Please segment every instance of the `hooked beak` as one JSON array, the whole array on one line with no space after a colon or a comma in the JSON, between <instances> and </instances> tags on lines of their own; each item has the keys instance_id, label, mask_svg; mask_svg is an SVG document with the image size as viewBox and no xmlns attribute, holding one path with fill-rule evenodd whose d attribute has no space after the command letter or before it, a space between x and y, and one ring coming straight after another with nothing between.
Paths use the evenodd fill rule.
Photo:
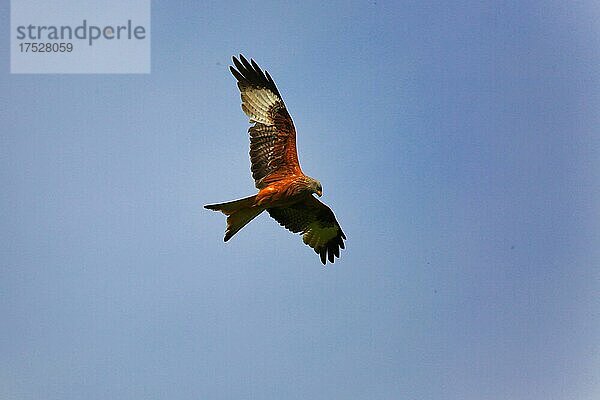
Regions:
<instances>
[{"instance_id":1,"label":"hooked beak","mask_svg":"<svg viewBox=\"0 0 600 400\"><path fill-rule=\"evenodd\" d=\"M322 195L322 190L317 190L316 193L320 198Z\"/></svg>"}]
</instances>

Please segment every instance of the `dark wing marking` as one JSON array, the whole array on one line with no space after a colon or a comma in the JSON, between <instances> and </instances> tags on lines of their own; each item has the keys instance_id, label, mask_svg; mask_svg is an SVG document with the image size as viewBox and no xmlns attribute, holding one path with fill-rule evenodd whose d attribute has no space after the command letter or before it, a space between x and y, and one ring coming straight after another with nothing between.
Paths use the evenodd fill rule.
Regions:
<instances>
[{"instance_id":1,"label":"dark wing marking","mask_svg":"<svg viewBox=\"0 0 600 400\"><path fill-rule=\"evenodd\" d=\"M276 86L268 72L264 71L252 60L249 62L240 54L240 60L233 56L234 67L230 66L230 70L237 80L242 100L242 109L254 124L249 130L250 140L250 154L252 174L257 188L263 188L269 183L280 179L288 175L302 173L298 160L296 148L296 134L293 122L288 112Z\"/></svg>"},{"instance_id":2,"label":"dark wing marking","mask_svg":"<svg viewBox=\"0 0 600 400\"><path fill-rule=\"evenodd\" d=\"M287 229L294 233L301 233L303 236L303 242L314 249L314 251L320 255L321 263L326 264L327 258L332 264L339 255L340 248L345 249L344 240L346 237L336 219L331 209L313 196L309 196L304 202L297 203L288 207L280 207L267 209L270 216Z\"/></svg>"}]
</instances>

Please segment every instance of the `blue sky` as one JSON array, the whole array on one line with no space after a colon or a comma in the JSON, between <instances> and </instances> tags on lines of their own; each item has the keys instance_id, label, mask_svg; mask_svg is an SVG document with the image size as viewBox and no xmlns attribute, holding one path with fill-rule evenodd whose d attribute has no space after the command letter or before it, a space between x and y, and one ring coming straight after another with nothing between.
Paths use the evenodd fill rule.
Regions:
<instances>
[{"instance_id":1,"label":"blue sky","mask_svg":"<svg viewBox=\"0 0 600 400\"><path fill-rule=\"evenodd\" d=\"M0 86L0 225L0 399L400 399L597 399L600 395L600 128L600 7L592 2L389 2L385 1L280 3L154 2L152 9L152 73L147 75L9 75L9 12L7 0L0 2L1 59ZM224 217L201 208L203 204L240 198L255 191L249 171L247 127L235 81L227 70L232 55L241 53L256 60L272 74L297 126L300 161L305 172L324 183L324 201L333 208L349 239L337 263L324 269L314 252L264 214L224 245Z\"/></svg>"}]
</instances>

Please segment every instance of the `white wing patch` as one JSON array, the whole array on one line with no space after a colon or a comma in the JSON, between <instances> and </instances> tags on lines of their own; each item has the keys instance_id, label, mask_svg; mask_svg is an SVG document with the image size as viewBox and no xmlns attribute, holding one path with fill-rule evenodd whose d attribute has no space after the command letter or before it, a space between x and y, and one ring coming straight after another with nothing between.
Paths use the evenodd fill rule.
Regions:
<instances>
[{"instance_id":1,"label":"white wing patch","mask_svg":"<svg viewBox=\"0 0 600 400\"><path fill-rule=\"evenodd\" d=\"M326 227L321 226L318 222L313 222L308 226L303 235L303 242L318 251L324 247L329 241L336 237L338 233L338 229L336 226Z\"/></svg>"},{"instance_id":2,"label":"white wing patch","mask_svg":"<svg viewBox=\"0 0 600 400\"><path fill-rule=\"evenodd\" d=\"M242 108L246 115L250 118L250 122L257 122L265 125L272 126L274 123L270 116L270 109L278 103L282 103L278 96L268 89L255 87L248 87L241 92L242 102Z\"/></svg>"}]
</instances>

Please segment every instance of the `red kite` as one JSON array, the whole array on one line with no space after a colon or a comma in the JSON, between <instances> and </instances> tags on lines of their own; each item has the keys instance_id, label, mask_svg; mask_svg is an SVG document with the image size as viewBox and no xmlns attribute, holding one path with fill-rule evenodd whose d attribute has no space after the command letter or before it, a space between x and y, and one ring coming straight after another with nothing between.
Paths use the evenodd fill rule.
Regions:
<instances>
[{"instance_id":1,"label":"red kite","mask_svg":"<svg viewBox=\"0 0 600 400\"><path fill-rule=\"evenodd\" d=\"M258 193L252 196L225 203L206 205L205 208L221 212L227 216L227 226L224 239L225 243L249 222L265 210L280 224L292 232L302 234L304 243L313 248L316 253L320 255L321 263L326 264L327 258L332 264L339 255L340 248L344 249L344 242L346 238L331 209L312 195L322 196L322 187L320 182L304 174L300 168L296 147L296 134L293 122L274 82L267 71L263 72L254 60L248 61L241 55L239 60L233 56L234 67L230 66L230 70L237 80L238 87L241 93L242 109L254 125L249 128L251 170Z\"/></svg>"}]
</instances>

